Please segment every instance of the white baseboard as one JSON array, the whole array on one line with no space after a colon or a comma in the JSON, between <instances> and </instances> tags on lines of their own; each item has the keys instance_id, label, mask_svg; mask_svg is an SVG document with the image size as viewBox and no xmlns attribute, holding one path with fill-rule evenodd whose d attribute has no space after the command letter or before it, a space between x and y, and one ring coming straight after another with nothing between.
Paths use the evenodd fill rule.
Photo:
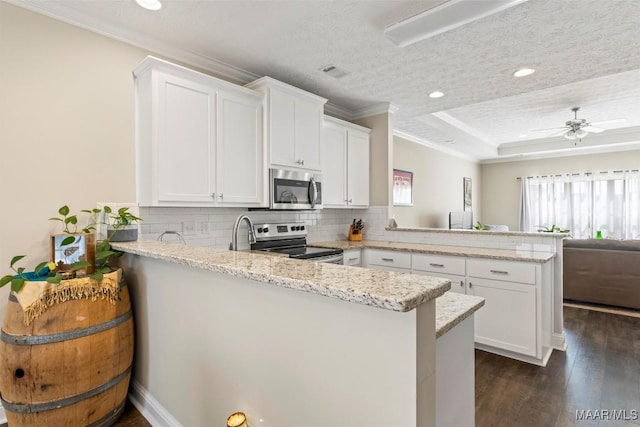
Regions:
<instances>
[{"instance_id":1,"label":"white baseboard","mask_svg":"<svg viewBox=\"0 0 640 427\"><path fill-rule=\"evenodd\" d=\"M6 416L5 411L1 404L0 405L0 424L7 423L7 420Z\"/></svg>"},{"instance_id":2,"label":"white baseboard","mask_svg":"<svg viewBox=\"0 0 640 427\"><path fill-rule=\"evenodd\" d=\"M553 348L562 351L566 351L567 349L567 345L564 334L561 334L553 333L551 337L551 344Z\"/></svg>"},{"instance_id":3,"label":"white baseboard","mask_svg":"<svg viewBox=\"0 0 640 427\"><path fill-rule=\"evenodd\" d=\"M146 420L154 427L183 427L181 423L168 411L142 386L132 377L128 398Z\"/></svg>"}]
</instances>

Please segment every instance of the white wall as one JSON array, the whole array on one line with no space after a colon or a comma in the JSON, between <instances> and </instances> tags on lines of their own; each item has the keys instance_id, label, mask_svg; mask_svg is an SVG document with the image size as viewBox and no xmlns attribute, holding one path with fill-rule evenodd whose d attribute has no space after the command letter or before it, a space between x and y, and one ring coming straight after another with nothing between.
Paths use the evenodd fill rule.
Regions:
<instances>
[{"instance_id":1,"label":"white wall","mask_svg":"<svg viewBox=\"0 0 640 427\"><path fill-rule=\"evenodd\" d=\"M395 168L413 172L413 206L394 206L392 211L399 227L419 227L448 228L448 215L450 211L463 211L463 177L472 177L472 206L475 220L481 210L481 177L479 164L450 155L396 136L394 140L393 163Z\"/></svg>"},{"instance_id":2,"label":"white wall","mask_svg":"<svg viewBox=\"0 0 640 427\"><path fill-rule=\"evenodd\" d=\"M640 165L640 150L629 151L532 160L486 164L481 165L481 187L482 207L480 219L483 223L508 225L511 230L519 230L519 223L518 218L520 195L520 182L516 177L554 174L596 172L635 168L636 170Z\"/></svg>"}]
</instances>

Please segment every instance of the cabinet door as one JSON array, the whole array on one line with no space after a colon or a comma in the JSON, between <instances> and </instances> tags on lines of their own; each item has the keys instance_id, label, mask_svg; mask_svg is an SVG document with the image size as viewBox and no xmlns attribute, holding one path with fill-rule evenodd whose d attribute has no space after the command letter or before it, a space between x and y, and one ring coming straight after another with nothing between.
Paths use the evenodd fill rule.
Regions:
<instances>
[{"instance_id":1,"label":"cabinet door","mask_svg":"<svg viewBox=\"0 0 640 427\"><path fill-rule=\"evenodd\" d=\"M321 150L323 167L322 182L322 195L324 207L347 207L347 135L347 131L342 127L328 123L324 126Z\"/></svg>"},{"instance_id":2,"label":"cabinet door","mask_svg":"<svg viewBox=\"0 0 640 427\"><path fill-rule=\"evenodd\" d=\"M213 196L215 185L214 169L215 161L215 92L212 87L168 74L158 72L155 76L154 87L156 92L155 119L157 134L157 143L153 150L152 182L156 182L154 199L160 202L204 202L213 203Z\"/></svg>"},{"instance_id":3,"label":"cabinet door","mask_svg":"<svg viewBox=\"0 0 640 427\"><path fill-rule=\"evenodd\" d=\"M361 266L361 250L359 249L355 249L351 250L345 250L343 253L343 265L357 266Z\"/></svg>"},{"instance_id":4,"label":"cabinet door","mask_svg":"<svg viewBox=\"0 0 640 427\"><path fill-rule=\"evenodd\" d=\"M262 127L262 108L260 99L239 93L225 92L218 92L217 123L217 203L228 205L265 205L264 191L265 173L263 158Z\"/></svg>"},{"instance_id":5,"label":"cabinet door","mask_svg":"<svg viewBox=\"0 0 640 427\"><path fill-rule=\"evenodd\" d=\"M348 130L347 173L347 183L348 189L347 193L349 206L354 207L369 207L369 154L370 150L369 143L369 135L365 133ZM326 162L324 166L326 169Z\"/></svg>"},{"instance_id":6,"label":"cabinet door","mask_svg":"<svg viewBox=\"0 0 640 427\"><path fill-rule=\"evenodd\" d=\"M537 335L536 286L503 281L498 281L476 278L468 278L468 290L470 294L485 298L485 306L475 314L475 342L531 356L537 356Z\"/></svg>"},{"instance_id":7,"label":"cabinet door","mask_svg":"<svg viewBox=\"0 0 640 427\"><path fill-rule=\"evenodd\" d=\"M295 134L295 154L296 166L306 169L321 170L320 157L320 140L323 112L322 106L316 103L308 102L300 100L295 100L295 118L294 122ZM299 160L301 164L296 164Z\"/></svg>"},{"instance_id":8,"label":"cabinet door","mask_svg":"<svg viewBox=\"0 0 640 427\"><path fill-rule=\"evenodd\" d=\"M270 162L276 165L297 167L295 156L295 138L296 134L294 126L295 108L295 99L290 95L271 89L269 97L269 106L270 134L269 138L270 144Z\"/></svg>"}]
</instances>

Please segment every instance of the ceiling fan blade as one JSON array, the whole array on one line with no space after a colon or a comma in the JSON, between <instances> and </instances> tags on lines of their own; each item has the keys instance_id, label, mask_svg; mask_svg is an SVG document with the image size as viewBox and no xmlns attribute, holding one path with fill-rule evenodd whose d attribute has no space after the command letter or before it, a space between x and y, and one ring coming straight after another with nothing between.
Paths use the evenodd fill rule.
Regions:
<instances>
[{"instance_id":1,"label":"ceiling fan blade","mask_svg":"<svg viewBox=\"0 0 640 427\"><path fill-rule=\"evenodd\" d=\"M626 122L626 119L622 118L618 118L620 119L615 119L602 121L592 122L588 123L588 125L605 125L619 123Z\"/></svg>"},{"instance_id":2,"label":"ceiling fan blade","mask_svg":"<svg viewBox=\"0 0 640 427\"><path fill-rule=\"evenodd\" d=\"M599 133L604 131L605 129L600 128L593 126L591 125L593 124L588 124L586 125L581 128L591 133Z\"/></svg>"},{"instance_id":3,"label":"ceiling fan blade","mask_svg":"<svg viewBox=\"0 0 640 427\"><path fill-rule=\"evenodd\" d=\"M564 127L559 127L549 128L539 129L531 130L530 132L548 131L551 130L558 130L560 129L565 130L570 129L566 126Z\"/></svg>"},{"instance_id":4,"label":"ceiling fan blade","mask_svg":"<svg viewBox=\"0 0 640 427\"><path fill-rule=\"evenodd\" d=\"M568 128L562 128L562 130L555 132L547 136L547 138L549 138L562 135L566 133L568 130Z\"/></svg>"}]
</instances>

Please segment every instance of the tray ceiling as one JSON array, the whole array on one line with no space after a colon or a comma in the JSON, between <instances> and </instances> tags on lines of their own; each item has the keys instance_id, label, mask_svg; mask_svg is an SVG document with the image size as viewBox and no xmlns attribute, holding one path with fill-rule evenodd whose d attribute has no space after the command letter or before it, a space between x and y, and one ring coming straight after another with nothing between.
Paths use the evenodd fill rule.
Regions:
<instances>
[{"instance_id":1,"label":"tray ceiling","mask_svg":"<svg viewBox=\"0 0 640 427\"><path fill-rule=\"evenodd\" d=\"M223 74L240 83L267 75L325 97L347 117L387 102L399 107L393 118L397 131L476 159L500 158L501 146L521 145L520 155L536 151L535 142L548 143L543 132L531 133L533 129L559 127L572 117L571 107L580 106L579 116L594 122L625 117L626 121L610 125L623 143L640 142L640 4L639 0L529 0L507 10L415 44L400 49L382 34L386 26L439 4L443 0L421 1L166 1L159 12L147 12L132 1L95 0L91 1L49 0L45 2L9 1L14 4L41 12ZM350 73L338 80L319 71L329 63ZM512 73L521 66L535 67L537 73L523 78L513 78ZM437 100L427 96L436 89L446 94ZM609 137L603 146L614 144ZM454 138L455 145L445 143Z\"/></svg>"}]
</instances>

